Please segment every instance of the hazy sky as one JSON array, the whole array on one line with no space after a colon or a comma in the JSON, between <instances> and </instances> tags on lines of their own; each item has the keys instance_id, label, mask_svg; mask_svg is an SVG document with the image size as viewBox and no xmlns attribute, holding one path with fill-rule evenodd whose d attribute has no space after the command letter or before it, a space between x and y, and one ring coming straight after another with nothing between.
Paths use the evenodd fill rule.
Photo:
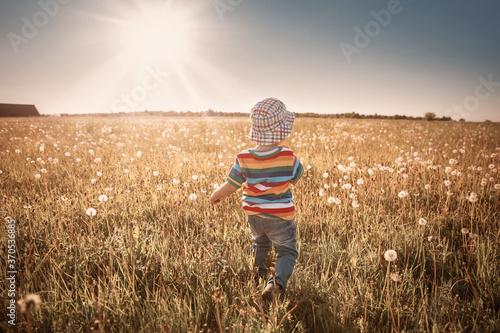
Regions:
<instances>
[{"instance_id":1,"label":"hazy sky","mask_svg":"<svg viewBox=\"0 0 500 333\"><path fill-rule=\"evenodd\" d=\"M180 1L98 0L0 0L0 103L16 103L35 104L42 114L66 113L116 112L138 110L155 110L200 111L210 109L228 112L248 112L257 101L267 97L279 98L294 112L382 114L387 115L402 114L422 117L427 112L475 121L500 121L500 2L496 0L403 0L399 1L309 0L186 0Z\"/></svg>"}]
</instances>

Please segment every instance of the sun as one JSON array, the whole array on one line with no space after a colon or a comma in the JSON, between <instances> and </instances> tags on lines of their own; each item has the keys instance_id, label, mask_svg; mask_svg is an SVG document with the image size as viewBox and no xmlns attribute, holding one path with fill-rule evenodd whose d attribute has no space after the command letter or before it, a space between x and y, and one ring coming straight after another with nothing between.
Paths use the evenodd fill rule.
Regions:
<instances>
[{"instance_id":1,"label":"sun","mask_svg":"<svg viewBox=\"0 0 500 333\"><path fill-rule=\"evenodd\" d=\"M162 10L149 10L141 13L137 16L123 24L121 42L124 49L130 56L146 61L155 61L159 59L168 60L173 63L179 62L186 56L189 51L191 35L191 28L188 16L181 11L176 11L171 8Z\"/></svg>"}]
</instances>

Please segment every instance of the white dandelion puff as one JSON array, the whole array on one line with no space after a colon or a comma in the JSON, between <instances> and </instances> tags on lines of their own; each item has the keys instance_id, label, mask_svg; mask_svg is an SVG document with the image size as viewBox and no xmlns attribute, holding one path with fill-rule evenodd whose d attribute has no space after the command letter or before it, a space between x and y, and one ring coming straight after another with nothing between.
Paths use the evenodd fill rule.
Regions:
<instances>
[{"instance_id":1,"label":"white dandelion puff","mask_svg":"<svg viewBox=\"0 0 500 333\"><path fill-rule=\"evenodd\" d=\"M192 200L196 200L197 199L197 195L193 193L194 194L190 194L189 199Z\"/></svg>"},{"instance_id":2,"label":"white dandelion puff","mask_svg":"<svg viewBox=\"0 0 500 333\"><path fill-rule=\"evenodd\" d=\"M384 253L384 257L386 261L391 262L396 260L397 258L397 252L394 250L388 250Z\"/></svg>"},{"instance_id":3,"label":"white dandelion puff","mask_svg":"<svg viewBox=\"0 0 500 333\"><path fill-rule=\"evenodd\" d=\"M420 218L418 221L418 224L422 226L424 226L428 223L427 222L424 218Z\"/></svg>"},{"instance_id":4,"label":"white dandelion puff","mask_svg":"<svg viewBox=\"0 0 500 333\"><path fill-rule=\"evenodd\" d=\"M101 202L104 202L108 200L108 197L107 196L103 194L104 195L99 196L98 200Z\"/></svg>"},{"instance_id":5,"label":"white dandelion puff","mask_svg":"<svg viewBox=\"0 0 500 333\"><path fill-rule=\"evenodd\" d=\"M398 196L400 197L398 198L405 198L408 194L408 192L403 190L404 191L399 192Z\"/></svg>"},{"instance_id":6,"label":"white dandelion puff","mask_svg":"<svg viewBox=\"0 0 500 333\"><path fill-rule=\"evenodd\" d=\"M86 214L89 216L95 216L97 212L96 211L94 208L89 208L86 210Z\"/></svg>"}]
</instances>

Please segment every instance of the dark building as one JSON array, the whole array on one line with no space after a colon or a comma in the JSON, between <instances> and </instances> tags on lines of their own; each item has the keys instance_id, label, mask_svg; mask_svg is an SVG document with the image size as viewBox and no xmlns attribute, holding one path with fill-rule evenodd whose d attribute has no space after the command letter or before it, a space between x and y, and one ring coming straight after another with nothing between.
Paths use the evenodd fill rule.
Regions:
<instances>
[{"instance_id":1,"label":"dark building","mask_svg":"<svg viewBox=\"0 0 500 333\"><path fill-rule=\"evenodd\" d=\"M40 116L39 112L38 111L34 105L14 104L4 104L0 103L0 117L23 117L36 116Z\"/></svg>"}]
</instances>

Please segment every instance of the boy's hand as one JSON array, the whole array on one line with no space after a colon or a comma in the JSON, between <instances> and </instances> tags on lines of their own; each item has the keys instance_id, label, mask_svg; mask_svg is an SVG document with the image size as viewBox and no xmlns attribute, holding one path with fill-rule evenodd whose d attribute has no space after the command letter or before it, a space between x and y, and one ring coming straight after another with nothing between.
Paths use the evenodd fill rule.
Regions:
<instances>
[{"instance_id":1,"label":"boy's hand","mask_svg":"<svg viewBox=\"0 0 500 333\"><path fill-rule=\"evenodd\" d=\"M238 188L234 186L227 182L220 187L215 191L212 194L210 198L211 203L215 205L219 203L223 197L229 196L238 190Z\"/></svg>"},{"instance_id":2,"label":"boy's hand","mask_svg":"<svg viewBox=\"0 0 500 333\"><path fill-rule=\"evenodd\" d=\"M210 202L215 205L221 202L221 199L217 193L217 191L213 192L210 198Z\"/></svg>"}]
</instances>

